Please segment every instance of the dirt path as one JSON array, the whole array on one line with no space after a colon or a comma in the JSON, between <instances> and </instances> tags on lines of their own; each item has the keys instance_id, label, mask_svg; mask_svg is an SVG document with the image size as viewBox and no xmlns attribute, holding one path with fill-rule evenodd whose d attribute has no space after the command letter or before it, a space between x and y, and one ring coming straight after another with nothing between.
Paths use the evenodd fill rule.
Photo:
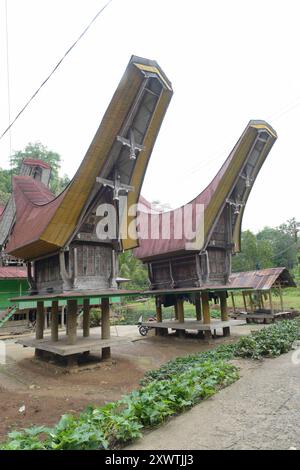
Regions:
<instances>
[{"instance_id":1,"label":"dirt path","mask_svg":"<svg viewBox=\"0 0 300 470\"><path fill-rule=\"evenodd\" d=\"M291 360L291 352L275 359L268 359L260 363L242 361L238 363L241 367L241 378L228 388L224 389L208 400L198 405L188 412L170 420L167 424L145 435L142 439L127 449L167 449L171 450L186 449L287 449L294 447L300 450L300 365L294 365Z\"/></svg>"}]
</instances>

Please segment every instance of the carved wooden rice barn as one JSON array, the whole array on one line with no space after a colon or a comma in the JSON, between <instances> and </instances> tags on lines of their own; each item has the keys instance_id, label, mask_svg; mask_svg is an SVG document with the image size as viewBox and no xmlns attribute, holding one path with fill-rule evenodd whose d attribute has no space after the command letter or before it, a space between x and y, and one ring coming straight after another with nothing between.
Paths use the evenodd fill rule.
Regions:
<instances>
[{"instance_id":1,"label":"carved wooden rice barn","mask_svg":"<svg viewBox=\"0 0 300 470\"><path fill-rule=\"evenodd\" d=\"M13 178L13 196L3 215L5 222L2 226L2 238L0 242L8 255L23 259L27 265L29 281L32 295L18 300L37 300L36 338L22 341L23 345L35 347L37 355L42 356L45 351L55 354L73 356L78 353L86 353L95 348L102 348L103 355L110 354L109 297L133 294L118 288L118 250L135 247L135 240L118 238L119 226L126 227L135 220L119 202L122 194L128 205L137 204L144 176L153 147L172 95L171 83L156 62L133 56L129 63L91 144L76 174L68 186L58 197L54 197L48 189L42 171L33 178L29 173ZM89 336L89 298L102 298L102 339ZM58 303L62 300L67 301L67 335L63 338L58 337ZM44 338L44 303L47 299L52 301L51 338ZM78 299L83 299L83 337L77 338L77 323ZM112 206L115 210L114 228L100 239L98 229L103 234L107 225L106 214Z\"/></svg>"},{"instance_id":2,"label":"carved wooden rice barn","mask_svg":"<svg viewBox=\"0 0 300 470\"><path fill-rule=\"evenodd\" d=\"M265 121L250 121L231 153L211 183L195 199L185 206L168 212L152 214L150 204L144 199L140 198L138 223L140 228L139 246L135 250L135 255L147 264L151 288L157 299L157 327L181 330L189 329L202 330L208 336L218 328L223 328L223 334L229 334L229 327L226 302L227 290L237 288L230 285L231 256L240 251L241 225L246 203L258 173L277 137L276 132ZM222 312L221 322L211 322L209 310L209 298L219 298ZM193 322L184 322L183 300L195 303L197 320ZM162 323L162 306L175 305L177 322ZM170 226L170 237L165 237L165 226ZM185 230L186 221L191 222L189 227ZM201 311L200 292L202 301L203 321Z\"/></svg>"}]
</instances>

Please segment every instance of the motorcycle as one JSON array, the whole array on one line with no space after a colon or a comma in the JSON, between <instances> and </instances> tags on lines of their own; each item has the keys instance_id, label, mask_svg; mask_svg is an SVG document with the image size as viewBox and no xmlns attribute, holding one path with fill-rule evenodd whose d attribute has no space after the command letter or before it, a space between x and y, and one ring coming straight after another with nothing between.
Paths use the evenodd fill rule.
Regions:
<instances>
[{"instance_id":1,"label":"motorcycle","mask_svg":"<svg viewBox=\"0 0 300 470\"><path fill-rule=\"evenodd\" d=\"M139 318L137 325L139 333L143 336L147 336L148 333L151 328L154 328L150 326L146 326L142 324L143 322L143 318L142 314ZM156 317L149 317L147 321L149 322L153 321L154 322L156 321Z\"/></svg>"}]
</instances>

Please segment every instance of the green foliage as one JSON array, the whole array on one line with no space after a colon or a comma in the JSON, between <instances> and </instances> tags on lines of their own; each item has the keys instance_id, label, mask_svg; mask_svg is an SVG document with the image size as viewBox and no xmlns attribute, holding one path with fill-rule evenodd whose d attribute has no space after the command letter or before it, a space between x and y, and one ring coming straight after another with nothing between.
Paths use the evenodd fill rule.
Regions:
<instances>
[{"instance_id":1,"label":"green foliage","mask_svg":"<svg viewBox=\"0 0 300 470\"><path fill-rule=\"evenodd\" d=\"M6 204L10 196L11 188L11 173L9 170L1 169L0 167L0 203L2 204Z\"/></svg>"},{"instance_id":2,"label":"green foliage","mask_svg":"<svg viewBox=\"0 0 300 470\"><path fill-rule=\"evenodd\" d=\"M255 270L258 266L261 268L273 267L272 255L273 257L273 250L272 246L270 242L266 240L260 240L249 230L246 231L242 232L241 241L241 247L242 251L233 257L232 264L232 268L233 272L248 271Z\"/></svg>"},{"instance_id":3,"label":"green foliage","mask_svg":"<svg viewBox=\"0 0 300 470\"><path fill-rule=\"evenodd\" d=\"M148 288L149 285L147 269L145 265L143 265L141 261L135 258L131 250L129 250L120 254L119 259L119 273L120 277L129 278L131 281L126 284L128 289L136 289L138 290Z\"/></svg>"},{"instance_id":4,"label":"green foliage","mask_svg":"<svg viewBox=\"0 0 300 470\"><path fill-rule=\"evenodd\" d=\"M219 387L228 385L238 378L237 368L232 365L221 361L206 360L207 361L190 368L182 373L174 374L164 381L158 380L153 380L137 391L135 391L129 396L131 409L143 426L152 426L157 425L164 421L168 416L178 413L204 399L209 397L215 393Z\"/></svg>"},{"instance_id":5,"label":"green foliage","mask_svg":"<svg viewBox=\"0 0 300 470\"><path fill-rule=\"evenodd\" d=\"M2 450L46 450L48 443L47 439L43 440L42 437L45 436L49 436L51 429L43 426L34 427L25 429L21 431L14 431L9 433L8 436L9 439L7 443L2 446Z\"/></svg>"},{"instance_id":6,"label":"green foliage","mask_svg":"<svg viewBox=\"0 0 300 470\"><path fill-rule=\"evenodd\" d=\"M300 339L300 322L299 318L294 320L285 320L272 325L257 332L253 332L251 335L241 338L236 345L235 352L235 356L245 357L249 357L253 359L260 359L265 356L272 357L280 355L287 352L291 349L292 345L295 340Z\"/></svg>"},{"instance_id":7,"label":"green foliage","mask_svg":"<svg viewBox=\"0 0 300 470\"><path fill-rule=\"evenodd\" d=\"M181 374L192 368L197 367L205 361L212 361L229 360L234 358L235 344L230 344L228 345L221 345L211 350L190 355L179 357L164 364L158 369L150 370L146 372L144 377L141 382L144 385L154 380L158 380L162 381L171 379L176 374Z\"/></svg>"},{"instance_id":8,"label":"green foliage","mask_svg":"<svg viewBox=\"0 0 300 470\"><path fill-rule=\"evenodd\" d=\"M242 232L241 241L241 252L234 256L232 262L232 268L233 272L246 271L271 267L275 267L284 266L288 268L293 268L297 263L298 242L297 235L300 223L292 219L276 228L266 227L255 235L249 230Z\"/></svg>"},{"instance_id":9,"label":"green foliage","mask_svg":"<svg viewBox=\"0 0 300 470\"><path fill-rule=\"evenodd\" d=\"M91 308L90 313L90 327L96 327L100 326L102 313L100 308Z\"/></svg>"},{"instance_id":10,"label":"green foliage","mask_svg":"<svg viewBox=\"0 0 300 470\"><path fill-rule=\"evenodd\" d=\"M282 224L279 228L275 228L266 227L256 235L258 240L267 242L272 245L273 255L273 266L285 266L288 268L292 268L297 262L297 243L296 243L293 235L286 228L286 224Z\"/></svg>"},{"instance_id":11,"label":"green foliage","mask_svg":"<svg viewBox=\"0 0 300 470\"><path fill-rule=\"evenodd\" d=\"M12 175L18 175L20 170L23 159L26 158L39 159L49 164L52 168L50 182L50 188L55 195L57 195L66 187L70 180L67 175L60 177L59 172L61 162L61 158L59 154L51 150L50 150L39 142L27 144L24 150L17 151L12 155L10 159L12 167L11 170L6 170L0 169L0 202L6 203L11 193L11 181Z\"/></svg>"}]
</instances>

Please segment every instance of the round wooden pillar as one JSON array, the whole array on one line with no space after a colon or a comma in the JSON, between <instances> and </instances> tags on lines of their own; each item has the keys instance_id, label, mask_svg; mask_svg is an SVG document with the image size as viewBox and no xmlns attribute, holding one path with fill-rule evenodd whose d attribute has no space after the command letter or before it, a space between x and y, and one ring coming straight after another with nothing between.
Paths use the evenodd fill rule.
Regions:
<instances>
[{"instance_id":1,"label":"round wooden pillar","mask_svg":"<svg viewBox=\"0 0 300 470\"><path fill-rule=\"evenodd\" d=\"M89 337L90 333L90 303L88 298L85 298L83 302L83 337Z\"/></svg>"},{"instance_id":2,"label":"round wooden pillar","mask_svg":"<svg viewBox=\"0 0 300 470\"><path fill-rule=\"evenodd\" d=\"M67 342L69 345L73 345L76 343L77 335L77 300L72 299L67 301Z\"/></svg>"},{"instance_id":3,"label":"round wooden pillar","mask_svg":"<svg viewBox=\"0 0 300 470\"><path fill-rule=\"evenodd\" d=\"M179 298L178 300L177 298L177 309L178 323L184 323L184 300ZM178 329L177 331L177 335L180 336L184 336L185 334L185 330L183 329Z\"/></svg>"},{"instance_id":4,"label":"round wooden pillar","mask_svg":"<svg viewBox=\"0 0 300 470\"><path fill-rule=\"evenodd\" d=\"M228 321L228 316L227 299L226 292L220 292L219 296L220 300L221 318L222 321ZM223 336L229 336L230 334L230 327L228 326L224 327L223 328Z\"/></svg>"},{"instance_id":5,"label":"round wooden pillar","mask_svg":"<svg viewBox=\"0 0 300 470\"><path fill-rule=\"evenodd\" d=\"M223 321L228 321L228 316L227 301L226 292L220 292L219 296L220 300L221 319Z\"/></svg>"},{"instance_id":6,"label":"round wooden pillar","mask_svg":"<svg viewBox=\"0 0 300 470\"><path fill-rule=\"evenodd\" d=\"M209 324L211 323L210 310L209 300L209 296L208 292L203 291L201 295L202 308L203 316L203 323L205 324ZM209 329L210 330L205 330L204 333L205 338L207 339L211 338L211 330Z\"/></svg>"},{"instance_id":7,"label":"round wooden pillar","mask_svg":"<svg viewBox=\"0 0 300 470\"><path fill-rule=\"evenodd\" d=\"M37 301L37 305L36 322L36 339L38 340L43 339L44 333L44 327L45 321L44 316L44 302L42 301Z\"/></svg>"},{"instance_id":8,"label":"round wooden pillar","mask_svg":"<svg viewBox=\"0 0 300 470\"><path fill-rule=\"evenodd\" d=\"M156 319L158 323L161 323L162 321L162 306L160 297L156 297L155 299L156 309ZM155 334L159 336L163 336L164 334L164 329L162 328L156 328L155 330Z\"/></svg>"},{"instance_id":9,"label":"round wooden pillar","mask_svg":"<svg viewBox=\"0 0 300 470\"><path fill-rule=\"evenodd\" d=\"M197 321L201 321L202 319L201 301L200 293L196 293L195 296L195 303L196 317Z\"/></svg>"},{"instance_id":10,"label":"round wooden pillar","mask_svg":"<svg viewBox=\"0 0 300 470\"><path fill-rule=\"evenodd\" d=\"M51 340L55 342L59 341L58 340L58 328L59 324L58 319L58 301L52 301L51 312Z\"/></svg>"},{"instance_id":11,"label":"round wooden pillar","mask_svg":"<svg viewBox=\"0 0 300 470\"><path fill-rule=\"evenodd\" d=\"M209 296L208 292L202 292L201 297L202 303L203 319L203 323L205 324L209 324L211 323L210 310L209 300Z\"/></svg>"},{"instance_id":12,"label":"round wooden pillar","mask_svg":"<svg viewBox=\"0 0 300 470\"><path fill-rule=\"evenodd\" d=\"M109 339L110 337L110 311L109 298L105 297L101 299L101 309L102 313L101 318L101 338L104 339ZM107 359L111 357L111 354L110 347L103 347L102 350L102 359Z\"/></svg>"}]
</instances>

